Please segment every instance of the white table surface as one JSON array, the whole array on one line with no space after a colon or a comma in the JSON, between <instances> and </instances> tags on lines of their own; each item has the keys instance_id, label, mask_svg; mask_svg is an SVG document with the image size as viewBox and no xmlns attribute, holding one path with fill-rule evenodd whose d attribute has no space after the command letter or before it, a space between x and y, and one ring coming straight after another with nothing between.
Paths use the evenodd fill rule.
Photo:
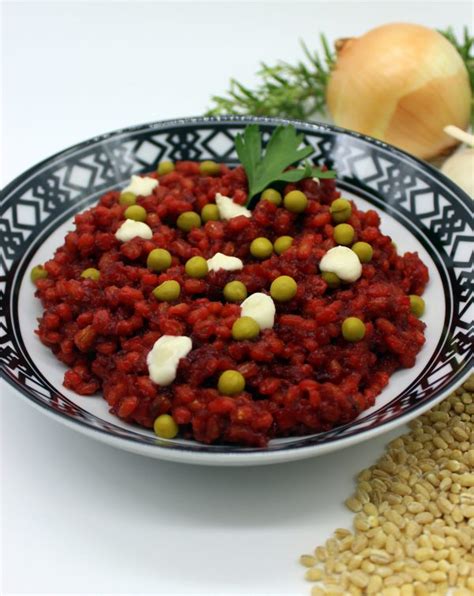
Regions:
<instances>
[{"instance_id":1,"label":"white table surface","mask_svg":"<svg viewBox=\"0 0 474 596\"><path fill-rule=\"evenodd\" d=\"M39 413L5 383L1 388L1 593L166 594L304 595L310 593L296 558L327 538L333 529L350 523L351 517L341 503L352 490L354 474L381 455L385 443L405 429L401 429L340 452L295 463L254 468L222 469L170 464L116 450L78 434ZM251 82L259 60L271 62L281 57L291 62L302 55L297 42L302 37L310 47L317 44L317 33L324 30L330 39L357 34L387 21L410 21L440 28L452 23L458 31L473 18L470 2L303 2L222 2L218 3L2 2L2 136L0 185L4 185L32 165L55 152L99 133L141 122L203 113L211 94L223 91L230 76Z\"/></svg>"}]
</instances>

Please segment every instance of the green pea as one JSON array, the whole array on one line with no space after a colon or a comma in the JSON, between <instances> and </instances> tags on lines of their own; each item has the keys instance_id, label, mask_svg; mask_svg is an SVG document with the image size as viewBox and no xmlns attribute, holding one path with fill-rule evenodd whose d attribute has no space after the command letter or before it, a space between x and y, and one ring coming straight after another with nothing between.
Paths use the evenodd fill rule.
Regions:
<instances>
[{"instance_id":1,"label":"green pea","mask_svg":"<svg viewBox=\"0 0 474 596\"><path fill-rule=\"evenodd\" d=\"M38 266L34 266L31 270L30 275L31 280L34 284L37 280L41 279L44 279L48 277L48 272L43 266L39 265Z\"/></svg>"},{"instance_id":2,"label":"green pea","mask_svg":"<svg viewBox=\"0 0 474 596\"><path fill-rule=\"evenodd\" d=\"M280 302L285 302L291 300L295 295L297 291L297 286L296 282L293 278L289 276L284 275L276 278L272 283L270 289L270 293L272 298Z\"/></svg>"},{"instance_id":3,"label":"green pea","mask_svg":"<svg viewBox=\"0 0 474 596\"><path fill-rule=\"evenodd\" d=\"M277 254L280 255L290 248L291 247L293 242L293 238L290 236L280 236L275 240L274 245L274 249Z\"/></svg>"},{"instance_id":4,"label":"green pea","mask_svg":"<svg viewBox=\"0 0 474 596\"><path fill-rule=\"evenodd\" d=\"M173 162L171 161L162 161L164 162L160 162L157 168L157 173L160 175L164 175L170 173L175 170L175 166Z\"/></svg>"},{"instance_id":5,"label":"green pea","mask_svg":"<svg viewBox=\"0 0 474 596\"><path fill-rule=\"evenodd\" d=\"M260 259L264 259L270 257L273 252L273 245L271 241L264 237L261 237L254 239L250 245L250 253L255 257Z\"/></svg>"},{"instance_id":6,"label":"green pea","mask_svg":"<svg viewBox=\"0 0 474 596\"><path fill-rule=\"evenodd\" d=\"M175 420L169 414L164 414L159 416L155 419L153 427L156 435L161 438L170 439L174 438L178 434L179 428Z\"/></svg>"},{"instance_id":7,"label":"green pea","mask_svg":"<svg viewBox=\"0 0 474 596\"><path fill-rule=\"evenodd\" d=\"M297 190L293 190L286 194L284 198L284 205L287 210L294 213L302 213L306 209L308 202L306 195L302 192Z\"/></svg>"},{"instance_id":8,"label":"green pea","mask_svg":"<svg viewBox=\"0 0 474 596\"><path fill-rule=\"evenodd\" d=\"M131 205L125 210L124 215L126 219L129 219L142 222L146 221L147 216L147 212L142 206L136 205Z\"/></svg>"},{"instance_id":9,"label":"green pea","mask_svg":"<svg viewBox=\"0 0 474 596\"><path fill-rule=\"evenodd\" d=\"M261 200L266 200L278 206L282 203L282 198L281 193L274 189L270 188L267 189L262 192L261 196Z\"/></svg>"},{"instance_id":10,"label":"green pea","mask_svg":"<svg viewBox=\"0 0 474 596\"><path fill-rule=\"evenodd\" d=\"M241 282L236 280L226 284L223 290L223 293L226 300L230 302L240 302L244 300L247 296L247 287Z\"/></svg>"},{"instance_id":11,"label":"green pea","mask_svg":"<svg viewBox=\"0 0 474 596\"><path fill-rule=\"evenodd\" d=\"M147 267L153 271L157 271L160 272L165 270L170 267L172 260L171 254L165 249L159 248L151 250L147 257Z\"/></svg>"},{"instance_id":12,"label":"green pea","mask_svg":"<svg viewBox=\"0 0 474 596\"><path fill-rule=\"evenodd\" d=\"M201 213L201 218L203 222L214 221L218 221L220 218L220 214L217 205L213 204L207 204L202 208Z\"/></svg>"},{"instance_id":13,"label":"green pea","mask_svg":"<svg viewBox=\"0 0 474 596\"><path fill-rule=\"evenodd\" d=\"M125 206L135 205L137 199L135 194L127 191L128 192L122 192L119 198L119 204Z\"/></svg>"},{"instance_id":14,"label":"green pea","mask_svg":"<svg viewBox=\"0 0 474 596\"><path fill-rule=\"evenodd\" d=\"M332 218L335 223L339 223L346 222L350 218L352 210L351 203L346 199L340 198L333 201L330 207L330 211Z\"/></svg>"},{"instance_id":15,"label":"green pea","mask_svg":"<svg viewBox=\"0 0 474 596\"><path fill-rule=\"evenodd\" d=\"M333 234L334 239L337 244L346 246L351 244L354 238L354 233L355 235L354 229L350 224L342 223L335 226Z\"/></svg>"},{"instance_id":16,"label":"green pea","mask_svg":"<svg viewBox=\"0 0 474 596\"><path fill-rule=\"evenodd\" d=\"M188 211L180 214L177 220L177 227L183 231L188 232L195 228L199 228L201 225L201 220L200 215L193 211Z\"/></svg>"},{"instance_id":17,"label":"green pea","mask_svg":"<svg viewBox=\"0 0 474 596\"><path fill-rule=\"evenodd\" d=\"M232 335L235 340L248 340L256 338L260 332L260 328L257 322L253 318L246 316L241 317L235 321L232 327Z\"/></svg>"},{"instance_id":18,"label":"green pea","mask_svg":"<svg viewBox=\"0 0 474 596\"><path fill-rule=\"evenodd\" d=\"M200 163L199 169L201 174L207 176L217 176L220 172L221 169L220 164L210 160L207 160Z\"/></svg>"},{"instance_id":19,"label":"green pea","mask_svg":"<svg viewBox=\"0 0 474 596\"><path fill-rule=\"evenodd\" d=\"M220 393L224 395L228 395L232 396L242 392L245 387L245 379L241 373L237 371L233 370L225 370L220 376L218 382L218 389Z\"/></svg>"},{"instance_id":20,"label":"green pea","mask_svg":"<svg viewBox=\"0 0 474 596\"><path fill-rule=\"evenodd\" d=\"M336 289L340 287L341 283L341 281L337 275L335 273L331 272L322 272L321 275L322 279L327 283L328 287L332 289Z\"/></svg>"},{"instance_id":21,"label":"green pea","mask_svg":"<svg viewBox=\"0 0 474 596\"><path fill-rule=\"evenodd\" d=\"M410 310L412 314L419 318L424 314L425 310L425 301L420 296L416 295L410 295Z\"/></svg>"},{"instance_id":22,"label":"green pea","mask_svg":"<svg viewBox=\"0 0 474 596\"><path fill-rule=\"evenodd\" d=\"M174 280L169 280L162 283L154 289L152 293L157 300L169 302L177 300L179 298L181 290L180 284Z\"/></svg>"},{"instance_id":23,"label":"green pea","mask_svg":"<svg viewBox=\"0 0 474 596\"><path fill-rule=\"evenodd\" d=\"M100 277L100 272L98 269L94 268L87 268L81 273L81 277L87 279L91 279L95 281L98 281Z\"/></svg>"},{"instance_id":24,"label":"green pea","mask_svg":"<svg viewBox=\"0 0 474 596\"><path fill-rule=\"evenodd\" d=\"M186 262L185 267L185 271L190 277L199 279L203 278L207 275L208 271L208 267L207 260L200 256L196 256L191 258Z\"/></svg>"},{"instance_id":25,"label":"green pea","mask_svg":"<svg viewBox=\"0 0 474 596\"><path fill-rule=\"evenodd\" d=\"M348 317L343 321L342 326L342 334L345 340L352 342L356 342L364 338L366 330L365 324L359 318L355 317Z\"/></svg>"},{"instance_id":26,"label":"green pea","mask_svg":"<svg viewBox=\"0 0 474 596\"><path fill-rule=\"evenodd\" d=\"M357 255L361 263L366 263L370 262L373 256L373 249L370 244L360 241L354 244L351 248Z\"/></svg>"}]
</instances>

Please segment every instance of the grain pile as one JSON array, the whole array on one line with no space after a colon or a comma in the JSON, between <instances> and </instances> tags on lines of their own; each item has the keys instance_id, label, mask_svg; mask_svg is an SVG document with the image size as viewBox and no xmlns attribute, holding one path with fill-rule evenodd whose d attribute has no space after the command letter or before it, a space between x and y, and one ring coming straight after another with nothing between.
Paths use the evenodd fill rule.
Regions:
<instances>
[{"instance_id":1,"label":"grain pile","mask_svg":"<svg viewBox=\"0 0 474 596\"><path fill-rule=\"evenodd\" d=\"M374 465L358 474L356 491L345 503L354 514L353 531L338 528L324 545L316 548L313 554L302 555L299 562L307 568L305 579L315 583L311 596L333 595L430 596L447 594L452 588L454 596L474 595L474 375L438 406L410 423L410 432L388 443L385 454Z\"/></svg>"}]
</instances>

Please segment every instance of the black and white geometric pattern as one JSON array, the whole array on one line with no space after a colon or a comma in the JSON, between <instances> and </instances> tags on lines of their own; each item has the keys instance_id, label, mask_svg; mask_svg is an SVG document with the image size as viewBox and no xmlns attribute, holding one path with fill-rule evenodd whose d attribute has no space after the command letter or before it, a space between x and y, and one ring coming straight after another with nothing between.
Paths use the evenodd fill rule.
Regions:
<instances>
[{"instance_id":1,"label":"black and white geometric pattern","mask_svg":"<svg viewBox=\"0 0 474 596\"><path fill-rule=\"evenodd\" d=\"M134 127L101 136L71 148L30 169L5 188L1 193L2 207L0 222L1 249L0 254L0 362L2 375L32 401L82 425L131 441L156 445L156 438L105 421L85 411L61 394L61 388L52 386L39 371L26 350L19 330L16 298L22 278L29 267L29 258L38 247L33 240L48 226L57 227L62 220L80 210L107 190L121 186L132 174L153 170L161 160L200 160L211 159L232 165L237 162L234 144L235 137L248 123L257 122L267 136L275 126L288 121L274 119L242 117L191 118ZM460 189L434 169L404 153L375 140L331 126L292 122L304 134L306 144L313 146L313 163L324 163L336 169L340 186L357 193L397 218L409 219L413 226L413 231L438 266L446 292L445 328L434 357L414 382L384 407L349 424L318 435L269 444L268 451L296 449L353 436L419 409L456 385L472 364L472 331L470 310L472 306L472 225L471 200ZM177 443L167 448L207 452L237 453L238 447L206 446L188 442ZM246 448L245 453L261 450Z\"/></svg>"}]
</instances>

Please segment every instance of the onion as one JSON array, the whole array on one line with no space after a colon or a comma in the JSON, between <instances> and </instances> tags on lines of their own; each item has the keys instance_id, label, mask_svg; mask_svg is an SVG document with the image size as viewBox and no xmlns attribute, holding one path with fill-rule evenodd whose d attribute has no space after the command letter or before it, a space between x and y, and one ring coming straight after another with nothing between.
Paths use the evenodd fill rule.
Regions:
<instances>
[{"instance_id":1,"label":"onion","mask_svg":"<svg viewBox=\"0 0 474 596\"><path fill-rule=\"evenodd\" d=\"M469 145L469 149L462 149L449 158L443 165L441 169L443 173L453 180L459 186L470 196L474 199L474 135L469 134L453 126L447 126L444 130L445 133L454 138Z\"/></svg>"},{"instance_id":2,"label":"onion","mask_svg":"<svg viewBox=\"0 0 474 596\"><path fill-rule=\"evenodd\" d=\"M438 32L421 26L409 24L390 24L373 29L359 38L341 40L337 47L338 57L327 88L327 102L329 110L336 124L377 138L392 144L420 158L429 159L449 152L458 142L443 133L443 127L452 124L464 130L469 126L471 93L467 70L463 61L453 45Z\"/></svg>"}]
</instances>

